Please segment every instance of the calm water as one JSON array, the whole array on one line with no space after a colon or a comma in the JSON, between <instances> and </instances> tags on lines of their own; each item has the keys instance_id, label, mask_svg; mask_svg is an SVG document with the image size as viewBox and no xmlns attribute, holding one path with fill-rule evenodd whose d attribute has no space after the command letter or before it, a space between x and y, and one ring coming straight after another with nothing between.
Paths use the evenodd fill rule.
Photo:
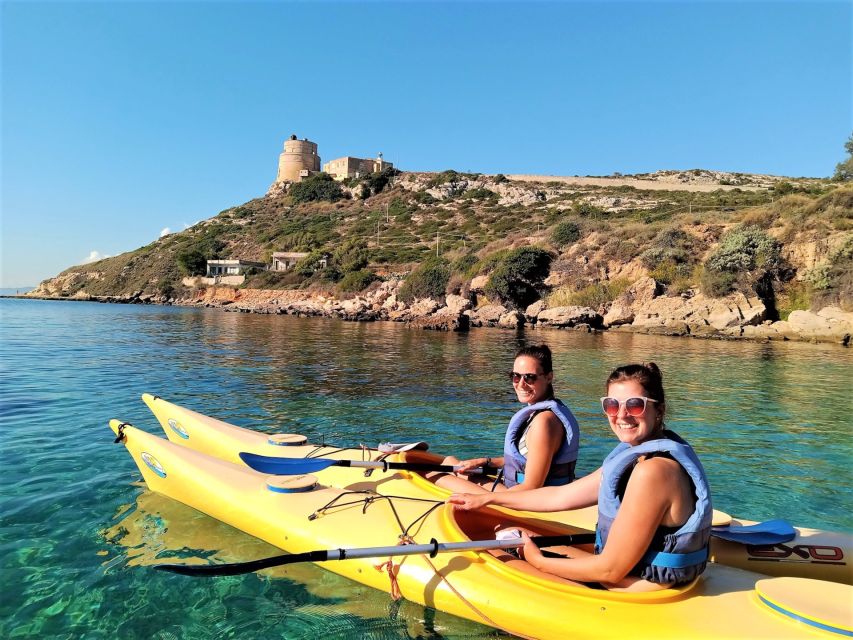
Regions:
<instances>
[{"instance_id":1,"label":"calm water","mask_svg":"<svg viewBox=\"0 0 853 640\"><path fill-rule=\"evenodd\" d=\"M433 448L468 455L500 453L506 420L517 407L504 376L515 350L525 339L548 342L554 351L557 393L574 409L582 427L581 473L594 469L614 443L597 406L604 378L612 367L629 361L656 360L667 377L671 427L691 441L709 470L716 507L757 520L784 516L801 525L853 531L853 500L850 496L852 351L834 346L723 342L621 335L476 330L465 336L417 331L388 323L362 324L228 313L222 311L59 302L0 300L0 359L2 487L0 542L0 637L115 638L485 638L500 635L490 629L408 603L392 604L386 594L364 588L313 566L294 565L269 577L254 575L205 580L162 574L147 568L162 552L177 549L232 562L273 554L275 549L183 506L147 492L125 448L113 444L107 421L117 417L159 434L159 428L138 397L146 391L231 422L268 431L294 431L344 445L416 438L429 441Z\"/></svg>"}]
</instances>

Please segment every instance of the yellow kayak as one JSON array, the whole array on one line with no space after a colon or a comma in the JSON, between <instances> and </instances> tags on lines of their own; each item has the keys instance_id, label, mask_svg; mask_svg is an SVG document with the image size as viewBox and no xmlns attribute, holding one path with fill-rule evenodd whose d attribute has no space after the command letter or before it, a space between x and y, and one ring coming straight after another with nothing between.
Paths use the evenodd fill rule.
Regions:
<instances>
[{"instance_id":1,"label":"yellow kayak","mask_svg":"<svg viewBox=\"0 0 853 640\"><path fill-rule=\"evenodd\" d=\"M542 639L587 638L824 638L853 635L850 607L853 588L841 584L798 578L773 578L713 563L699 579L684 587L640 594L615 593L572 585L481 551L466 551L446 554L340 560L322 563L324 568L379 590L395 592L411 601L504 630L517 636ZM399 544L402 535L413 544L427 544L433 539L449 543L489 539L496 523L525 526L545 535L565 533L568 528L538 518L486 510L478 513L458 512L438 500L428 500L408 472L379 472L337 488L305 478L289 487L277 477L260 474L243 465L202 453L114 420L109 424L133 457L149 488L293 554L322 549L373 547ZM201 579L175 576L176 580Z\"/></svg>"},{"instance_id":2,"label":"yellow kayak","mask_svg":"<svg viewBox=\"0 0 853 640\"><path fill-rule=\"evenodd\" d=\"M154 414L170 440L179 445L225 460L242 465L239 453L245 452L263 455L293 458L320 457L338 459L374 459L380 455L377 450L310 445L298 434L270 435L235 426L182 407L150 394L143 394L142 399ZM769 575L812 578L853 585L853 566L849 563L853 552L853 535L796 526L796 537L791 541L779 544L752 545L711 537L710 561ZM529 518L545 519L577 529L594 530L597 518L596 506L584 509L545 514L528 513ZM334 466L316 473L323 483L333 487L348 488L364 480L364 472L354 469ZM449 493L418 474L407 474L409 482L419 489L423 497L445 500ZM743 519L733 519L723 512L715 511L714 526L742 527L755 526L756 522ZM407 451L393 459L412 462L438 462L442 457L419 451ZM497 508L507 513L513 511Z\"/></svg>"}]
</instances>

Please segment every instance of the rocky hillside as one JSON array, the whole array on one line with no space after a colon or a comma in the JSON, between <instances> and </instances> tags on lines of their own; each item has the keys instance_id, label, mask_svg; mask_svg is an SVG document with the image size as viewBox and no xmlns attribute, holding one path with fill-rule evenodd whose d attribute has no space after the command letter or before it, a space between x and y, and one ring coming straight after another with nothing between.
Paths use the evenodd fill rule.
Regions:
<instances>
[{"instance_id":1,"label":"rocky hillside","mask_svg":"<svg viewBox=\"0 0 853 640\"><path fill-rule=\"evenodd\" d=\"M286 273L259 272L230 296L251 299L251 290L278 291L285 297L344 301L393 291L395 305L411 306L426 298L445 309L448 298L476 324L478 310L496 306L519 317L505 322L534 321L549 310L572 307L591 308L602 320L601 326L634 325L628 310L618 319L614 315L641 279L651 279L654 297L693 302L696 309L668 313L711 316L715 303L737 296L763 308L746 326L788 319L790 312L834 306L846 311L853 307L853 188L816 179L796 179L694 170L627 176L569 178L467 174L457 172L382 174L338 184L318 178L298 185L273 187L265 196L225 210L183 232L172 234L134 251L88 265L71 268L42 283L31 295L45 297L107 298L167 302L204 300L208 293L183 287L183 277L199 273L207 258L232 258L269 263L273 251L312 252L296 269ZM541 308L531 317L529 307L538 302ZM318 268L322 256L327 257L327 267ZM449 295L468 301L464 306Z\"/></svg>"}]
</instances>

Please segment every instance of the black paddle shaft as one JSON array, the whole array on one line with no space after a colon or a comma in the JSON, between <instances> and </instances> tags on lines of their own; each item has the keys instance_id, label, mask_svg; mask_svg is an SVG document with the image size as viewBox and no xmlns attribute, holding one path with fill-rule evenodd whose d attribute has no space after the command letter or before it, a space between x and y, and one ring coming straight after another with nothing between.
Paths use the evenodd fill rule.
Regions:
<instances>
[{"instance_id":1,"label":"black paddle shaft","mask_svg":"<svg viewBox=\"0 0 853 640\"><path fill-rule=\"evenodd\" d=\"M482 544L484 548L497 548L501 541L489 541L450 543L439 543L433 539L429 545L401 545L375 548L318 550L295 554L285 554L247 562L213 565L193 565L171 564L155 565L154 569L190 576L229 576L243 574L283 565L305 562L322 562L330 560L344 560L348 558L357 558L402 555L411 555L415 553L434 555L439 552L457 550L471 550L470 545ZM594 542L596 534L590 533L533 537L532 541L539 547L586 544ZM469 549L463 549L467 544Z\"/></svg>"},{"instance_id":2,"label":"black paddle shaft","mask_svg":"<svg viewBox=\"0 0 853 640\"><path fill-rule=\"evenodd\" d=\"M401 462L397 462L382 460L382 466L387 469L396 469L420 472L428 472L432 471L453 473L458 469L451 465L444 465L433 463ZM359 461L341 460L334 463L334 466L349 467L360 466ZM480 471L484 473L489 473L497 471L496 467L484 466L470 471Z\"/></svg>"}]
</instances>

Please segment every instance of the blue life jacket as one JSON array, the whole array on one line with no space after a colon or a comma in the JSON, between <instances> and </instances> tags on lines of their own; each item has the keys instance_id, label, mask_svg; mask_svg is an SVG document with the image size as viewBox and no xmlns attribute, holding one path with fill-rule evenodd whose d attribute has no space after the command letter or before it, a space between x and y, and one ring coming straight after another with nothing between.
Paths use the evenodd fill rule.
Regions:
<instances>
[{"instance_id":1,"label":"blue life jacket","mask_svg":"<svg viewBox=\"0 0 853 640\"><path fill-rule=\"evenodd\" d=\"M677 528L659 527L646 554L629 573L658 584L690 582L704 571L708 556L708 548L713 513L709 488L703 467L690 445L673 432L666 430L663 438L649 441L634 447L622 442L608 455L603 464L598 503L598 518L595 551L600 554L606 543L609 532L621 504L619 492L620 479L634 464L639 457L659 452L667 454L680 464L690 477L696 499L695 509L683 526Z\"/></svg>"},{"instance_id":2,"label":"blue life jacket","mask_svg":"<svg viewBox=\"0 0 853 640\"><path fill-rule=\"evenodd\" d=\"M507 487L515 486L523 481L526 462L526 457L519 452L518 443L533 416L540 411L550 410L558 417L565 430L565 438L552 459L550 468L545 481L545 486L568 484L574 480L574 467L578 457L579 441L579 427L577 421L567 406L557 399L552 399L525 406L514 415L510 421L505 438L504 451L503 483Z\"/></svg>"}]
</instances>

